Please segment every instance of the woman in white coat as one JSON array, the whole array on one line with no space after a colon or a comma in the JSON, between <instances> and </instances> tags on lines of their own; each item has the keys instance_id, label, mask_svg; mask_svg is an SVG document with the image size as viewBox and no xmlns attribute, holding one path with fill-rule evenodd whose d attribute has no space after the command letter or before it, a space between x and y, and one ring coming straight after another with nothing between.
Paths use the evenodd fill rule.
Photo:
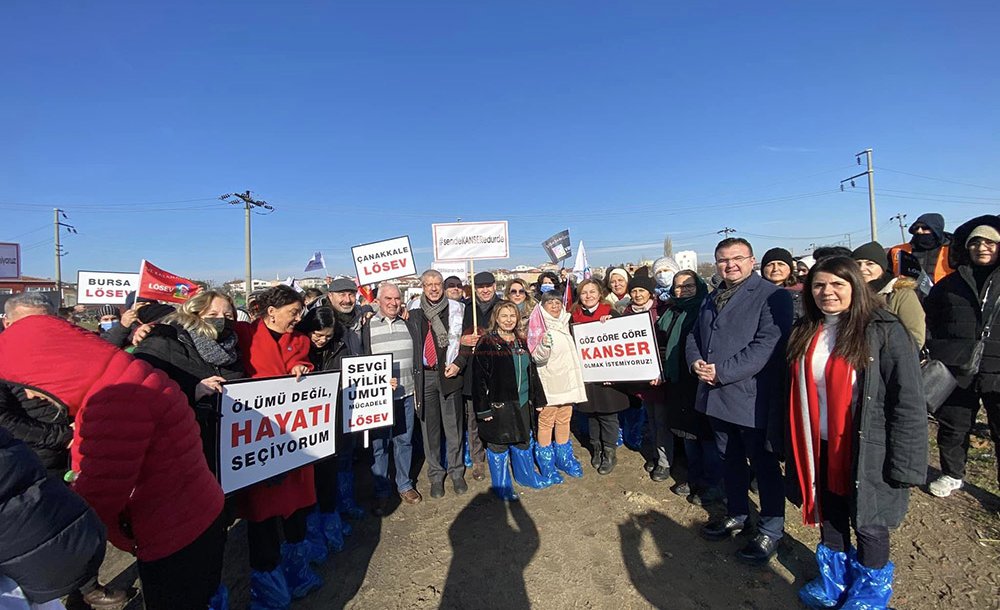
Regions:
<instances>
[{"instance_id":1,"label":"woman in white coat","mask_svg":"<svg viewBox=\"0 0 1000 610\"><path fill-rule=\"evenodd\" d=\"M547 401L547 405L538 409L538 432L536 457L542 476L557 480L562 480L555 467L573 477L581 477L583 473L581 466L574 456L570 439L570 426L573 404L587 401L580 360L570 330L571 315L564 309L557 290L543 294L533 315L536 324L529 324L529 345ZM532 341L532 328L540 330L538 320L544 324L544 332L539 341Z\"/></svg>"}]
</instances>

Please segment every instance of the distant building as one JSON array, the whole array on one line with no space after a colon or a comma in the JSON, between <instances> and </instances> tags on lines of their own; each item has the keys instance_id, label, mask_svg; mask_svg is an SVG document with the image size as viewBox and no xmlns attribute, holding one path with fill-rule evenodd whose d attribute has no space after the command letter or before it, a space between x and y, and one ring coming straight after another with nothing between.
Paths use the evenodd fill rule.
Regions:
<instances>
[{"instance_id":1,"label":"distant building","mask_svg":"<svg viewBox=\"0 0 1000 610\"><path fill-rule=\"evenodd\" d=\"M688 270L697 271L698 261L697 252L689 250L683 250L685 251L680 251L675 254L674 258L680 268Z\"/></svg>"}]
</instances>

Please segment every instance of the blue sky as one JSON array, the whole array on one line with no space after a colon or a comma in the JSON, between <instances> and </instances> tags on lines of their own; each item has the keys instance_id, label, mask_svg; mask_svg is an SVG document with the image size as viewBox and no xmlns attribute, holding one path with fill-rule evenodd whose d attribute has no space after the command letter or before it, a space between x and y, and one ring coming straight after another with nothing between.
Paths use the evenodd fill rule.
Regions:
<instances>
[{"instance_id":1,"label":"blue sky","mask_svg":"<svg viewBox=\"0 0 1000 610\"><path fill-rule=\"evenodd\" d=\"M214 199L224 193L249 189L277 208L270 216L254 216L254 270L257 277L299 274L314 250L323 250L330 272L351 272L350 246L408 233L421 268L431 263L431 222L509 219L512 258L482 267L542 262L541 240L568 226L574 241L585 240L593 266L659 254L666 233L678 248L710 253L723 226L734 227L760 251L779 244L801 254L812 244L868 241L867 196L863 186L840 194L838 181L858 171L853 154L873 147L880 238L887 246L900 240L891 215L940 211L951 229L969 216L1000 211L999 44L995 31L1000 9L992 3L882 2L878 3L604 2L88 2L6 1L0 38L0 240L21 242L24 274L52 277L52 206L64 207L80 234L65 236L64 275L80 269L133 270L141 258L188 277L226 280L243 276L243 211Z\"/></svg>"}]
</instances>

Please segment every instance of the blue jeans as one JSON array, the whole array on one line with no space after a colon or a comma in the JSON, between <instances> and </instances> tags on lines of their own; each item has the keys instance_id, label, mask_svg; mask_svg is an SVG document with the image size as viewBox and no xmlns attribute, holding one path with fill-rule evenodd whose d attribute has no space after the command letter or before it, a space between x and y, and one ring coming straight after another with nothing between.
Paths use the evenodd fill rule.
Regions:
<instances>
[{"instance_id":1,"label":"blue jeans","mask_svg":"<svg viewBox=\"0 0 1000 610\"><path fill-rule=\"evenodd\" d=\"M392 485L389 479L389 448L391 444L394 458L396 487L399 494L414 488L409 476L413 453L412 442L415 415L413 394L401 399L394 400L394 422L392 426L371 430L369 434L373 450L373 463L371 468L374 479L374 492L376 497L381 498L388 497L391 493Z\"/></svg>"},{"instance_id":2,"label":"blue jeans","mask_svg":"<svg viewBox=\"0 0 1000 610\"><path fill-rule=\"evenodd\" d=\"M722 478L722 464L718 449L714 440L706 440L683 438L685 452L688 462L688 483L702 489L719 486Z\"/></svg>"},{"instance_id":3,"label":"blue jeans","mask_svg":"<svg viewBox=\"0 0 1000 610\"><path fill-rule=\"evenodd\" d=\"M779 540L783 535L785 499L783 482L778 457L765 449L766 430L745 427L710 417L710 422L723 463L728 516L745 519L749 514L749 490L752 467L757 479L760 504L759 532Z\"/></svg>"}]
</instances>

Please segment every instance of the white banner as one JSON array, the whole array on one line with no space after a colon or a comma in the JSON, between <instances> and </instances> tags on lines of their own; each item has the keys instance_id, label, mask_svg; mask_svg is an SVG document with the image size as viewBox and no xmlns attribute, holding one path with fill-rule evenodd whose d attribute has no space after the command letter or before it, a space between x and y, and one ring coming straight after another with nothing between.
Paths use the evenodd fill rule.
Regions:
<instances>
[{"instance_id":1,"label":"white banner","mask_svg":"<svg viewBox=\"0 0 1000 610\"><path fill-rule=\"evenodd\" d=\"M431 266L435 270L439 271L444 279L453 276L460 278L465 285L469 283L467 263L465 261L457 262L448 262L434 261Z\"/></svg>"},{"instance_id":2,"label":"white banner","mask_svg":"<svg viewBox=\"0 0 1000 610\"><path fill-rule=\"evenodd\" d=\"M137 291L139 286L139 273L133 273L93 271L84 271L80 270L77 277L78 294L77 303L82 304L125 304L128 292Z\"/></svg>"},{"instance_id":3,"label":"white banner","mask_svg":"<svg viewBox=\"0 0 1000 610\"><path fill-rule=\"evenodd\" d=\"M439 223L432 226L435 260L445 262L485 259L502 259L509 258L508 228L507 221Z\"/></svg>"},{"instance_id":4,"label":"white banner","mask_svg":"<svg viewBox=\"0 0 1000 610\"><path fill-rule=\"evenodd\" d=\"M602 382L649 381L661 377L661 363L652 321L649 315L631 315L611 319L603 323L598 321L572 325L573 335L583 366L583 377L586 382Z\"/></svg>"},{"instance_id":5,"label":"white banner","mask_svg":"<svg viewBox=\"0 0 1000 610\"><path fill-rule=\"evenodd\" d=\"M20 252L20 244L16 243L0 243L0 279L17 279L21 277Z\"/></svg>"},{"instance_id":6,"label":"white banner","mask_svg":"<svg viewBox=\"0 0 1000 610\"><path fill-rule=\"evenodd\" d=\"M340 371L332 371L307 375L296 381L295 376L225 383L220 400L219 477L223 492L229 493L305 465L335 453L337 397L339 393Z\"/></svg>"},{"instance_id":7,"label":"white banner","mask_svg":"<svg viewBox=\"0 0 1000 610\"><path fill-rule=\"evenodd\" d=\"M348 432L355 432L393 425L393 391L390 384L393 370L391 354L379 354L370 356L345 357L342 361L343 380L342 384L343 404L343 429Z\"/></svg>"},{"instance_id":8,"label":"white banner","mask_svg":"<svg viewBox=\"0 0 1000 610\"><path fill-rule=\"evenodd\" d=\"M359 285L369 285L393 279L416 274L417 273L408 236L404 236L367 244L352 247L352 255L356 268Z\"/></svg>"}]
</instances>

